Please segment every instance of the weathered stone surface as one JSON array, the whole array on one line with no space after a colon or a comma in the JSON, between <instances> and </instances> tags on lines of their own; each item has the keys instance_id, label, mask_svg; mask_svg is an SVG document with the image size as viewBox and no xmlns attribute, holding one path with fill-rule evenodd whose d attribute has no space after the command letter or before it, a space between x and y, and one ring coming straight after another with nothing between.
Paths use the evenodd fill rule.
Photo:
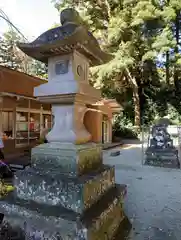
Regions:
<instances>
[{"instance_id":1,"label":"weathered stone surface","mask_svg":"<svg viewBox=\"0 0 181 240\"><path fill-rule=\"evenodd\" d=\"M50 171L52 175L59 173L75 176L81 175L96 169L99 169L102 165L102 155L101 146L93 143L81 145L77 145L69 143L66 144L62 143L49 143L47 144L42 144L32 149L32 153L31 157L33 166L42 171Z\"/></svg>"},{"instance_id":2,"label":"weathered stone surface","mask_svg":"<svg viewBox=\"0 0 181 240\"><path fill-rule=\"evenodd\" d=\"M71 8L66 8L68 9L63 9L65 10L61 12L60 17L60 21L62 25L69 23L83 24L83 20L81 19L79 14L75 9Z\"/></svg>"},{"instance_id":3,"label":"weathered stone surface","mask_svg":"<svg viewBox=\"0 0 181 240\"><path fill-rule=\"evenodd\" d=\"M61 207L49 206L45 204L39 204L33 201L26 201L10 196L2 201L0 207L0 212L5 214L4 222L9 222L12 227L21 229L28 235L39 234L39 236L44 236L49 238L53 240L53 237L60 235L60 239L97 240L111 239L114 235L124 217L122 207L122 202L124 195L125 191L125 187L121 187L117 185L108 191L100 201L99 201L81 215L79 214Z\"/></svg>"},{"instance_id":4,"label":"weathered stone surface","mask_svg":"<svg viewBox=\"0 0 181 240\"><path fill-rule=\"evenodd\" d=\"M93 173L89 175L85 175L80 177L69 177L59 174L52 176L50 171L38 171L34 169L30 169L26 171L20 171L15 174L14 185L16 189L15 193L20 199L36 201L37 203L41 203L49 205L58 206L60 205L68 209L70 209L76 212L81 213L86 209L91 206L108 190L115 185L114 167L104 166L100 170Z\"/></svg>"}]
</instances>

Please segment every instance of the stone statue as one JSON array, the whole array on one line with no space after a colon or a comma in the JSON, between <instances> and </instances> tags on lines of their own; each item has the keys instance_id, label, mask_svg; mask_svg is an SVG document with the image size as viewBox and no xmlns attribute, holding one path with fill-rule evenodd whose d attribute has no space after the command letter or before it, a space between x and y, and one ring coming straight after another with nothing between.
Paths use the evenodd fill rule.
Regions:
<instances>
[{"instance_id":1,"label":"stone statue","mask_svg":"<svg viewBox=\"0 0 181 240\"><path fill-rule=\"evenodd\" d=\"M174 145L173 144L173 140L167 130L168 125L164 123L160 123L153 126L149 135L148 146L146 150L146 159L145 163L149 165L171 166L175 166L177 169L179 166L178 151Z\"/></svg>"}]
</instances>

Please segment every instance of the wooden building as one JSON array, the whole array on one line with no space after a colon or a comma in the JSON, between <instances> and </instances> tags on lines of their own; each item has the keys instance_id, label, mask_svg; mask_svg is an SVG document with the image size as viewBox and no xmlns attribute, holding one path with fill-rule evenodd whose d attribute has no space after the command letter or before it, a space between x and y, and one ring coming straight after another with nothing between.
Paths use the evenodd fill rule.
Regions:
<instances>
[{"instance_id":1,"label":"wooden building","mask_svg":"<svg viewBox=\"0 0 181 240\"><path fill-rule=\"evenodd\" d=\"M4 149L5 153L11 153L20 152L27 148L28 146L35 145L40 136L40 132L41 128L51 126L51 106L48 104L40 104L33 96L33 91L34 87L46 82L47 81L16 71L0 66L0 132L3 133L3 136L5 148Z\"/></svg>"}]
</instances>

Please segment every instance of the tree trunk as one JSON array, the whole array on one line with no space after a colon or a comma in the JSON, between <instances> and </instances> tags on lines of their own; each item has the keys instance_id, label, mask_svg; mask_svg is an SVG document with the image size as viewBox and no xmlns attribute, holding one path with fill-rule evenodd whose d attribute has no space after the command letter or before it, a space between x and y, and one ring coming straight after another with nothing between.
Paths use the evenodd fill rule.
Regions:
<instances>
[{"instance_id":1,"label":"tree trunk","mask_svg":"<svg viewBox=\"0 0 181 240\"><path fill-rule=\"evenodd\" d=\"M134 115L135 113L134 121L134 125L140 127L141 122L140 115L140 103L139 99L138 88L134 88L133 90L133 94L134 110Z\"/></svg>"},{"instance_id":2,"label":"tree trunk","mask_svg":"<svg viewBox=\"0 0 181 240\"><path fill-rule=\"evenodd\" d=\"M135 117L134 118L134 125L140 128L141 122L140 106L139 91L139 90L135 77L132 77L130 72L127 68L126 70L127 74L129 83L132 88L133 92L133 96L134 110Z\"/></svg>"},{"instance_id":3,"label":"tree trunk","mask_svg":"<svg viewBox=\"0 0 181 240\"><path fill-rule=\"evenodd\" d=\"M169 64L170 65L169 63L170 59L169 55L169 51L167 51L166 54L166 65L165 63L166 71L166 82L169 86L170 82L170 71L169 66L170 68Z\"/></svg>"},{"instance_id":4,"label":"tree trunk","mask_svg":"<svg viewBox=\"0 0 181 240\"><path fill-rule=\"evenodd\" d=\"M177 56L179 52L179 32L180 24L179 17L180 13L178 11L177 14L175 24L175 31L176 45L174 53L175 51L175 57L177 60ZM174 73L174 82L176 90L180 91L179 90L181 89L179 89L180 87L179 80L178 67L176 62L175 60Z\"/></svg>"}]
</instances>

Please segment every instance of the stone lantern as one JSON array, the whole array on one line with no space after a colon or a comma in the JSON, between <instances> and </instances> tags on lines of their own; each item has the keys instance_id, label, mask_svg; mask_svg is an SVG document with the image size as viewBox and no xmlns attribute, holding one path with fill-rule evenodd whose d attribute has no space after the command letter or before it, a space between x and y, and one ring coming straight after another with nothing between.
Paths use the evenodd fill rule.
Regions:
<instances>
[{"instance_id":1,"label":"stone lantern","mask_svg":"<svg viewBox=\"0 0 181 240\"><path fill-rule=\"evenodd\" d=\"M102 51L97 41L84 25L78 13L73 9L69 8L61 12L61 26L47 31L41 35L31 43L21 43L17 45L22 51L33 58L48 64L48 82L35 88L34 95L39 101L52 104L52 113L54 117L54 124L47 136L48 143L40 145L32 149L32 167L24 171L16 173L14 182L16 189L13 194L13 198L4 200L0 207L0 212L3 212L10 223L16 225L25 231L27 235L31 235L37 232L48 236L48 239L66 239L95 240L112 239L124 218L122 206L122 202L125 192L125 186L119 186L115 184L114 167L107 166L103 165L102 158L102 150L100 144L91 142L91 135L84 126L84 116L90 105L94 104L101 100L101 92L89 85L88 74L89 76L89 67L105 63L111 60L112 56Z\"/></svg>"}]
</instances>

